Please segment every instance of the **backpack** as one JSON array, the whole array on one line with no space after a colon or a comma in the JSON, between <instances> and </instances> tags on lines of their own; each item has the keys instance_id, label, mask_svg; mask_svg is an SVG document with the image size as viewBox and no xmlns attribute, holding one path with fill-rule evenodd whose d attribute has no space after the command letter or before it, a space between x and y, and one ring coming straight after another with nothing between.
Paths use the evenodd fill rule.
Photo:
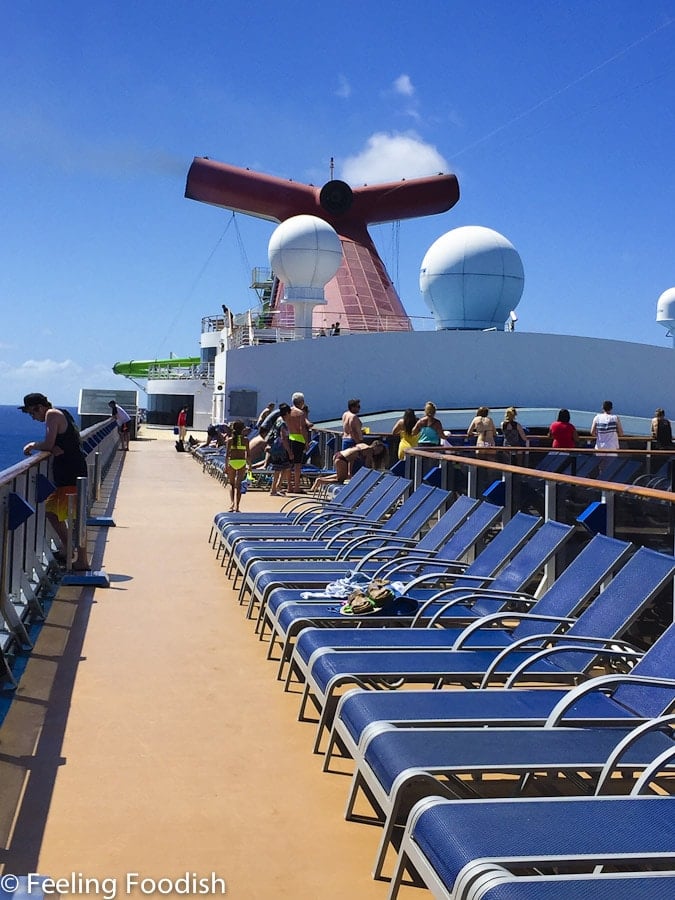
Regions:
<instances>
[{"instance_id":1,"label":"backpack","mask_svg":"<svg viewBox=\"0 0 675 900\"><path fill-rule=\"evenodd\" d=\"M178 439L175 443L175 448L177 452L186 452L186 450L183 441L179 440Z\"/></svg>"},{"instance_id":2,"label":"backpack","mask_svg":"<svg viewBox=\"0 0 675 900\"><path fill-rule=\"evenodd\" d=\"M502 429L504 440L504 445L516 447L524 445L519 433L517 424L514 422L505 422L502 425Z\"/></svg>"},{"instance_id":3,"label":"backpack","mask_svg":"<svg viewBox=\"0 0 675 900\"><path fill-rule=\"evenodd\" d=\"M277 423L270 432L267 439L267 444L270 454L270 463L279 464L285 462L288 458L287 452L282 441L281 436L282 428L285 427L283 423L279 424Z\"/></svg>"}]
</instances>

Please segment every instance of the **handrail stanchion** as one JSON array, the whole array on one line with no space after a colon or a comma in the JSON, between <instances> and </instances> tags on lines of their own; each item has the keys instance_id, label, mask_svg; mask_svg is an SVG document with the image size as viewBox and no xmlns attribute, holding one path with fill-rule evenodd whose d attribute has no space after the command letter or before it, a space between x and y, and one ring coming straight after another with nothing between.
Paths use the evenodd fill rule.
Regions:
<instances>
[{"instance_id":1,"label":"handrail stanchion","mask_svg":"<svg viewBox=\"0 0 675 900\"><path fill-rule=\"evenodd\" d=\"M602 501L606 507L606 530L605 532L608 537L615 537L615 493L611 491L602 491Z\"/></svg>"},{"instance_id":2,"label":"handrail stanchion","mask_svg":"<svg viewBox=\"0 0 675 900\"><path fill-rule=\"evenodd\" d=\"M93 476L94 486L94 500L97 501L100 499L101 491L101 460L99 451L94 452L94 472Z\"/></svg>"},{"instance_id":3,"label":"handrail stanchion","mask_svg":"<svg viewBox=\"0 0 675 900\"><path fill-rule=\"evenodd\" d=\"M73 539L73 528L76 521L76 496L70 493L67 497L67 513L66 546L65 550L66 562L66 569L68 573L72 571L73 548L74 546Z\"/></svg>"},{"instance_id":4,"label":"handrail stanchion","mask_svg":"<svg viewBox=\"0 0 675 900\"><path fill-rule=\"evenodd\" d=\"M553 481L545 480L544 489L544 515L545 521L556 521L557 505L557 491L558 485ZM544 565L544 579L542 589L545 590L554 582L557 576L557 560L555 555Z\"/></svg>"},{"instance_id":5,"label":"handrail stanchion","mask_svg":"<svg viewBox=\"0 0 675 900\"><path fill-rule=\"evenodd\" d=\"M77 503L76 533L77 541L77 549L86 548L87 540L87 506L88 500L87 496L88 480L86 477L78 477L76 481L77 495L76 493Z\"/></svg>"},{"instance_id":6,"label":"handrail stanchion","mask_svg":"<svg viewBox=\"0 0 675 900\"><path fill-rule=\"evenodd\" d=\"M505 525L512 518L514 502L513 479L513 473L509 471L504 473L503 477L505 488L505 495L503 519L502 524Z\"/></svg>"},{"instance_id":7,"label":"handrail stanchion","mask_svg":"<svg viewBox=\"0 0 675 900\"><path fill-rule=\"evenodd\" d=\"M473 499L478 499L478 482L479 468L476 466L469 466L467 474L467 495Z\"/></svg>"}]
</instances>

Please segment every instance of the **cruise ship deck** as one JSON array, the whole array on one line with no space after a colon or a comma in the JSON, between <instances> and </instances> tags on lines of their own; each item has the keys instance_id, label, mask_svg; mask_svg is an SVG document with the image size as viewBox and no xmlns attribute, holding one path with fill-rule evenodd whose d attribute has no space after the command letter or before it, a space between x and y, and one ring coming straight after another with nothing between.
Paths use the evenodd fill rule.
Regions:
<instances>
[{"instance_id":1,"label":"cruise ship deck","mask_svg":"<svg viewBox=\"0 0 675 900\"><path fill-rule=\"evenodd\" d=\"M121 471L112 514L116 525L99 534L93 562L104 567L110 579L110 588L60 587L1 728L0 789L2 796L3 873L37 872L50 877L115 879L117 897L125 897L127 872L150 879L190 877L223 879L227 896L241 900L257 898L384 898L388 886L369 877L380 831L342 820L349 779L321 773L322 758L312 755L313 727L297 722L298 696L284 693L263 645L256 639L207 540L214 513L229 506L227 493L187 454L176 454L171 433L146 429L127 454L116 454ZM282 499L251 491L241 503L245 509L278 509ZM408 888L401 896L419 896L419 890Z\"/></svg>"}]
</instances>

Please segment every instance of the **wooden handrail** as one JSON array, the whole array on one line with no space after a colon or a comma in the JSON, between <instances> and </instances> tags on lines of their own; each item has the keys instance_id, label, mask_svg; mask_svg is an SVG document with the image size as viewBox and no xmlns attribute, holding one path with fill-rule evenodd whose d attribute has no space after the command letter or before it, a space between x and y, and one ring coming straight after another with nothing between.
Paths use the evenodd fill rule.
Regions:
<instances>
[{"instance_id":1,"label":"wooden handrail","mask_svg":"<svg viewBox=\"0 0 675 900\"><path fill-rule=\"evenodd\" d=\"M469 459L464 455L455 453L447 449L440 451L420 450L416 448L406 451L406 455L418 456L427 459L456 462L499 472L510 472L518 475L538 478L567 485L587 487L594 490L609 491L618 494L624 494L675 503L675 493L667 491L633 485L626 485L601 480L542 471L521 466L481 459L477 456L475 447L462 449L472 450L474 456ZM608 455L615 455L617 451L604 451ZM503 452L500 448L496 448L496 452ZM495 452L493 447L487 452ZM598 455L603 451L593 451ZM524 448L508 448L512 449L526 449Z\"/></svg>"}]
</instances>

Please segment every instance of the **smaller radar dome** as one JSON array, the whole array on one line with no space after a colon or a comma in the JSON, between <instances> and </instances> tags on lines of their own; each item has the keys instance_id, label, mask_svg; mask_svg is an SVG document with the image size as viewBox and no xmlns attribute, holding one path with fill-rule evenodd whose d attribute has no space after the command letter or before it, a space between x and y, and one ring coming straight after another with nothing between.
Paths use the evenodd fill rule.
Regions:
<instances>
[{"instance_id":1,"label":"smaller radar dome","mask_svg":"<svg viewBox=\"0 0 675 900\"><path fill-rule=\"evenodd\" d=\"M482 226L464 226L447 232L433 243L423 259L420 272L420 286L425 302L435 317L437 330L449 329L478 330L497 328L501 329L520 300L524 285L524 272L521 259L515 248L504 236L493 230Z\"/></svg>"},{"instance_id":2,"label":"smaller radar dome","mask_svg":"<svg viewBox=\"0 0 675 900\"><path fill-rule=\"evenodd\" d=\"M336 273L342 259L342 245L336 232L325 220L309 215L299 215L285 220L273 232L268 245L269 262L275 274L285 285L285 298L323 299L323 289Z\"/></svg>"},{"instance_id":3,"label":"smaller radar dome","mask_svg":"<svg viewBox=\"0 0 675 900\"><path fill-rule=\"evenodd\" d=\"M656 322L667 329L669 333L675 332L675 287L667 290L661 294L657 302L657 307Z\"/></svg>"}]
</instances>

